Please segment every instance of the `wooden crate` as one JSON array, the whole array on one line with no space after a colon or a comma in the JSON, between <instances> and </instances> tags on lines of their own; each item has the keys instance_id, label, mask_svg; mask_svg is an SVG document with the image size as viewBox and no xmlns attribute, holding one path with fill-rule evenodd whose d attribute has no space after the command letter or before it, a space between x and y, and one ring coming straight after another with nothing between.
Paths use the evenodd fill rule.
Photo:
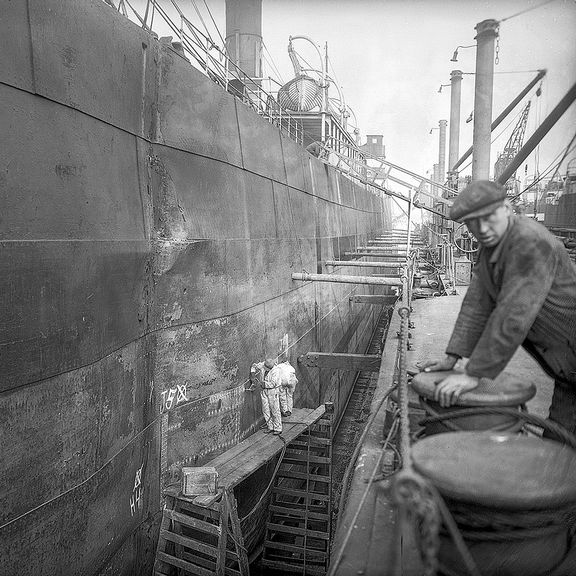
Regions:
<instances>
[{"instance_id":1,"label":"wooden crate","mask_svg":"<svg viewBox=\"0 0 576 576\"><path fill-rule=\"evenodd\" d=\"M215 467L182 467L182 494L186 496L192 496L216 494L218 487L218 474Z\"/></svg>"}]
</instances>

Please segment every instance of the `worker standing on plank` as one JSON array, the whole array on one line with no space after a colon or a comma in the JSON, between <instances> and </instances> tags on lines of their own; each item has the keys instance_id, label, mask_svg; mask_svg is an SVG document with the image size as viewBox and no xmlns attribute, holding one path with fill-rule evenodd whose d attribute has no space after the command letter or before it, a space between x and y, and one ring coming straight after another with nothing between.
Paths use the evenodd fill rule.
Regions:
<instances>
[{"instance_id":1,"label":"worker standing on plank","mask_svg":"<svg viewBox=\"0 0 576 576\"><path fill-rule=\"evenodd\" d=\"M275 362L273 358L268 358L263 362L255 363L251 365L250 376L251 382L259 385L262 405L262 410L265 422L262 428L265 433L272 433L279 436L282 432L282 425L280 403L280 379L274 374Z\"/></svg>"}]
</instances>

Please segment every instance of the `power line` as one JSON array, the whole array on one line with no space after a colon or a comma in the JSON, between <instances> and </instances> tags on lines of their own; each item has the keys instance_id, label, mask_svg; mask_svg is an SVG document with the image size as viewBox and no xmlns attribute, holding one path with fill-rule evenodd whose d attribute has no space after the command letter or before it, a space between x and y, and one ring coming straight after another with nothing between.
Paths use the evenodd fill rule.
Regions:
<instances>
[{"instance_id":1,"label":"power line","mask_svg":"<svg viewBox=\"0 0 576 576\"><path fill-rule=\"evenodd\" d=\"M499 23L501 23L505 21L516 17L530 11L544 6L556 0L547 0L547 1L539 5L530 7L526 9L500 20Z\"/></svg>"}]
</instances>

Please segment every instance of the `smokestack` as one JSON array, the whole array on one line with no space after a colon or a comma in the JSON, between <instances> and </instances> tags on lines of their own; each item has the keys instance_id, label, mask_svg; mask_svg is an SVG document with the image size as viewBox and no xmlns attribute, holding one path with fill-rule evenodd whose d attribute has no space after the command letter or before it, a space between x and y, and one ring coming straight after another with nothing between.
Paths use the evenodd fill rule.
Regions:
<instances>
[{"instance_id":1,"label":"smokestack","mask_svg":"<svg viewBox=\"0 0 576 576\"><path fill-rule=\"evenodd\" d=\"M262 74L261 60L262 48L262 0L226 0L226 49L230 59L251 78L261 78Z\"/></svg>"}]
</instances>

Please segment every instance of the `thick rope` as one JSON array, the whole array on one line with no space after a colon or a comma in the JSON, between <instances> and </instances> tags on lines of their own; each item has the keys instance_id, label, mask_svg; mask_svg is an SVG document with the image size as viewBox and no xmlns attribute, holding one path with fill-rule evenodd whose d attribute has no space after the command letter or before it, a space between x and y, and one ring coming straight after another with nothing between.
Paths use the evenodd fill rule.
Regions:
<instances>
[{"instance_id":1,"label":"thick rope","mask_svg":"<svg viewBox=\"0 0 576 576\"><path fill-rule=\"evenodd\" d=\"M532 414L511 408L501 407L471 407L464 409L424 418L421 422L422 425L437 422L448 424L447 420L469 416L491 414L510 415L515 417L524 422L535 425L554 434L561 442L576 450L576 437L561 426L553 421L547 420Z\"/></svg>"},{"instance_id":2,"label":"thick rope","mask_svg":"<svg viewBox=\"0 0 576 576\"><path fill-rule=\"evenodd\" d=\"M414 259L408 261L402 277L402 304L398 311L401 319L398 352L398 407L400 419L399 433L400 454L403 462L402 470L393 478L392 497L394 501L406 514L407 518L414 522L420 555L423 565L423 576L435 576L438 566L440 518L438 507L429 482L414 471L411 460L407 360L408 339L411 293Z\"/></svg>"},{"instance_id":3,"label":"thick rope","mask_svg":"<svg viewBox=\"0 0 576 576\"><path fill-rule=\"evenodd\" d=\"M408 391L407 354L412 277L412 267L406 267L403 282L402 305L398 312L401 318L400 339L398 351L399 369L398 407L400 415L400 451L403 461L403 469L394 476L392 487L392 496L397 505L406 511L407 516L414 521L423 567L423 576L434 576L438 568L438 555L440 544L440 528L443 521L454 541L470 576L482 576L479 571L450 512L435 487L413 469L410 450L410 435ZM407 264L413 265L413 261Z\"/></svg>"}]
</instances>

